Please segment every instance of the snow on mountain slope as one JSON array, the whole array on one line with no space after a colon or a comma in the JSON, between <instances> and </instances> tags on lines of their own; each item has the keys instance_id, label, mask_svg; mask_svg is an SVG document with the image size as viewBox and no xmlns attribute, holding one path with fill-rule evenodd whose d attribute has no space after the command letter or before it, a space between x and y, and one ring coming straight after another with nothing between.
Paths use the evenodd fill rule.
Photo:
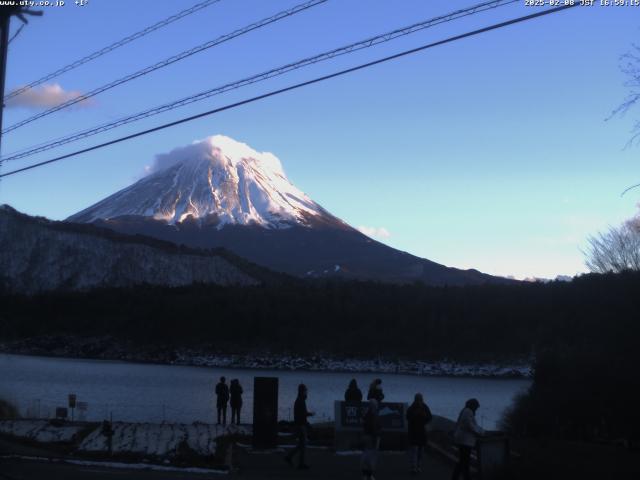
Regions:
<instances>
[{"instance_id":1,"label":"snow on mountain slope","mask_svg":"<svg viewBox=\"0 0 640 480\"><path fill-rule=\"evenodd\" d=\"M244 144L222 135L215 135L185 147L175 149L169 153L157 156L154 166L149 169L150 174L137 182L90 207L72 216L68 220L76 222L91 222L123 216L143 216L176 224L189 219L210 225L215 223L219 229L228 224L261 226L270 229L287 228L293 224L307 225L312 218L338 221L289 181L278 158L270 153L256 151Z\"/></svg>"},{"instance_id":2,"label":"snow on mountain slope","mask_svg":"<svg viewBox=\"0 0 640 480\"><path fill-rule=\"evenodd\" d=\"M236 285L243 286L261 284L255 269L223 252L191 250L168 243L146 238L121 235L89 225L75 225L22 214L7 206L0 206L0 290L13 293L32 294L54 290L85 290L101 287L130 287L136 285L158 285L175 287L196 284Z\"/></svg>"}]
</instances>

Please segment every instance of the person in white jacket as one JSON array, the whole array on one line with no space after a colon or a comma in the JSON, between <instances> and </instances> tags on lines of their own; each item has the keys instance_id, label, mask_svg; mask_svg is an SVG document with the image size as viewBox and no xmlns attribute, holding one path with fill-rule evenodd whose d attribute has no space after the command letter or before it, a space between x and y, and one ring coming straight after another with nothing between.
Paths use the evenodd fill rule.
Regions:
<instances>
[{"instance_id":1,"label":"person in white jacket","mask_svg":"<svg viewBox=\"0 0 640 480\"><path fill-rule=\"evenodd\" d=\"M453 436L453 440L459 451L459 459L452 475L452 480L457 480L462 472L464 480L470 480L470 457L472 448L476 446L477 437L484 435L485 431L476 423L475 414L480 405L477 399L473 398L467 401L458 418Z\"/></svg>"}]
</instances>

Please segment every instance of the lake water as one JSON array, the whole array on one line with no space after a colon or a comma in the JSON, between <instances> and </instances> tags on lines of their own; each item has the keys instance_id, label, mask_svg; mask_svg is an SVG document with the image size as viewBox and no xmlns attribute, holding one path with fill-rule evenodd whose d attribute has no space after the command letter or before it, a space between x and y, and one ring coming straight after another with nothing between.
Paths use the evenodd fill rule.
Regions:
<instances>
[{"instance_id":1,"label":"lake water","mask_svg":"<svg viewBox=\"0 0 640 480\"><path fill-rule=\"evenodd\" d=\"M396 374L371 374L235 369L158 365L108 361L38 357L0 354L0 396L16 404L23 416L53 416L56 406L66 406L68 393L76 393L78 402L87 402L86 420L100 420L112 416L113 420L143 422L213 422L215 407L213 391L219 377L238 378L244 389L242 422L250 423L252 418L253 380L254 376L273 376L279 378L279 415L281 419L291 419L298 383L304 383L309 387L308 408L316 413L315 422L333 418L333 400L342 399L348 382L355 377L365 396L368 384L377 376L383 380L385 401L410 402L416 392L422 392L433 413L454 420L467 398L477 397L482 405L477 414L478 421L486 428L494 429L505 408L509 406L514 396L528 387L531 381L521 379L495 379L436 377L424 377Z\"/></svg>"}]
</instances>

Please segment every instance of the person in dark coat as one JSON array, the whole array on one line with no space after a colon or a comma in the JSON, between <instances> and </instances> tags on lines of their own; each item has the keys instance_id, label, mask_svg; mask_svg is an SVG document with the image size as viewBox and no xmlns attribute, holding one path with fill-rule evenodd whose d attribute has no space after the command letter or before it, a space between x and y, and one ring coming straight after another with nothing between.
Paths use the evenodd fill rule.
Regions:
<instances>
[{"instance_id":1,"label":"person in dark coat","mask_svg":"<svg viewBox=\"0 0 640 480\"><path fill-rule=\"evenodd\" d=\"M242 398L243 390L240 384L238 379L232 379L230 386L230 393L231 419L232 424L240 425L240 415L242 404Z\"/></svg>"},{"instance_id":2,"label":"person in dark coat","mask_svg":"<svg viewBox=\"0 0 640 480\"><path fill-rule=\"evenodd\" d=\"M370 398L368 408L363 418L363 436L364 444L363 453L361 459L361 468L364 480L373 480L377 464L378 451L380 442L381 426L379 415L379 401Z\"/></svg>"},{"instance_id":3,"label":"person in dark coat","mask_svg":"<svg viewBox=\"0 0 640 480\"><path fill-rule=\"evenodd\" d=\"M411 473L415 474L421 472L422 458L425 447L427 443L427 437L426 426L432 419L431 411L424 401L422 394L418 393L414 396L414 401L407 410L406 415L408 426L408 438L410 458L410 463Z\"/></svg>"},{"instance_id":4,"label":"person in dark coat","mask_svg":"<svg viewBox=\"0 0 640 480\"><path fill-rule=\"evenodd\" d=\"M344 396L346 402L355 403L361 402L363 397L361 390L358 388L356 380L353 378L349 384L348 388L345 392L345 398Z\"/></svg>"},{"instance_id":5,"label":"person in dark coat","mask_svg":"<svg viewBox=\"0 0 640 480\"><path fill-rule=\"evenodd\" d=\"M294 421L297 440L296 447L285 456L285 460L289 465L293 465L293 458L297 453L299 456L297 469L307 469L310 467L304 463L309 425L308 418L315 414L307 410L306 402L307 396L307 386L301 383L298 387L298 395L294 404Z\"/></svg>"},{"instance_id":6,"label":"person in dark coat","mask_svg":"<svg viewBox=\"0 0 640 480\"><path fill-rule=\"evenodd\" d=\"M379 404L384 399L384 395L381 384L382 384L382 380L378 378L371 383L368 391L367 400L375 399Z\"/></svg>"},{"instance_id":7,"label":"person in dark coat","mask_svg":"<svg viewBox=\"0 0 640 480\"><path fill-rule=\"evenodd\" d=\"M226 425L227 405L229 401L229 388L227 384L224 376L221 376L219 383L215 386L215 391L217 398L216 404L217 408L217 424L221 424L221 419L223 425Z\"/></svg>"}]
</instances>

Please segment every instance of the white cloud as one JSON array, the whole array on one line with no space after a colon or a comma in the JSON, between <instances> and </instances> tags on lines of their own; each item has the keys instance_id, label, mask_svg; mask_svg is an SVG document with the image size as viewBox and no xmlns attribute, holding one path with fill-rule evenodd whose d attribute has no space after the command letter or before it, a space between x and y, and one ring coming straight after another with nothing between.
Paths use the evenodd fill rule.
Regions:
<instances>
[{"instance_id":1,"label":"white cloud","mask_svg":"<svg viewBox=\"0 0 640 480\"><path fill-rule=\"evenodd\" d=\"M16 96L9 99L6 103L6 107L21 107L34 109L51 108L82 96L82 92L74 90L65 90L58 83L53 84L47 84L33 88L30 88ZM84 107L91 106L94 102L90 99L86 99L79 102L75 105Z\"/></svg>"},{"instance_id":2,"label":"white cloud","mask_svg":"<svg viewBox=\"0 0 640 480\"><path fill-rule=\"evenodd\" d=\"M156 155L151 165L145 165L142 176L149 175L170 167L176 164L181 163L191 158L195 158L210 157L212 152L211 145L204 139L203 141L196 141L190 145L178 147L173 149L169 152Z\"/></svg>"},{"instance_id":3,"label":"white cloud","mask_svg":"<svg viewBox=\"0 0 640 480\"><path fill-rule=\"evenodd\" d=\"M357 230L366 235L373 238L389 238L391 235L389 231L385 228L381 227L357 226Z\"/></svg>"},{"instance_id":4,"label":"white cloud","mask_svg":"<svg viewBox=\"0 0 640 480\"><path fill-rule=\"evenodd\" d=\"M258 152L245 144L223 135L218 134L194 141L188 145L175 148L169 152L155 155L151 164L145 165L143 171L138 178L152 174L193 158L201 158L218 159L225 162L229 161L234 165L242 159L251 158L259 161L260 165L277 176L284 178L287 183L286 176L280 161L276 156L268 152Z\"/></svg>"}]
</instances>

